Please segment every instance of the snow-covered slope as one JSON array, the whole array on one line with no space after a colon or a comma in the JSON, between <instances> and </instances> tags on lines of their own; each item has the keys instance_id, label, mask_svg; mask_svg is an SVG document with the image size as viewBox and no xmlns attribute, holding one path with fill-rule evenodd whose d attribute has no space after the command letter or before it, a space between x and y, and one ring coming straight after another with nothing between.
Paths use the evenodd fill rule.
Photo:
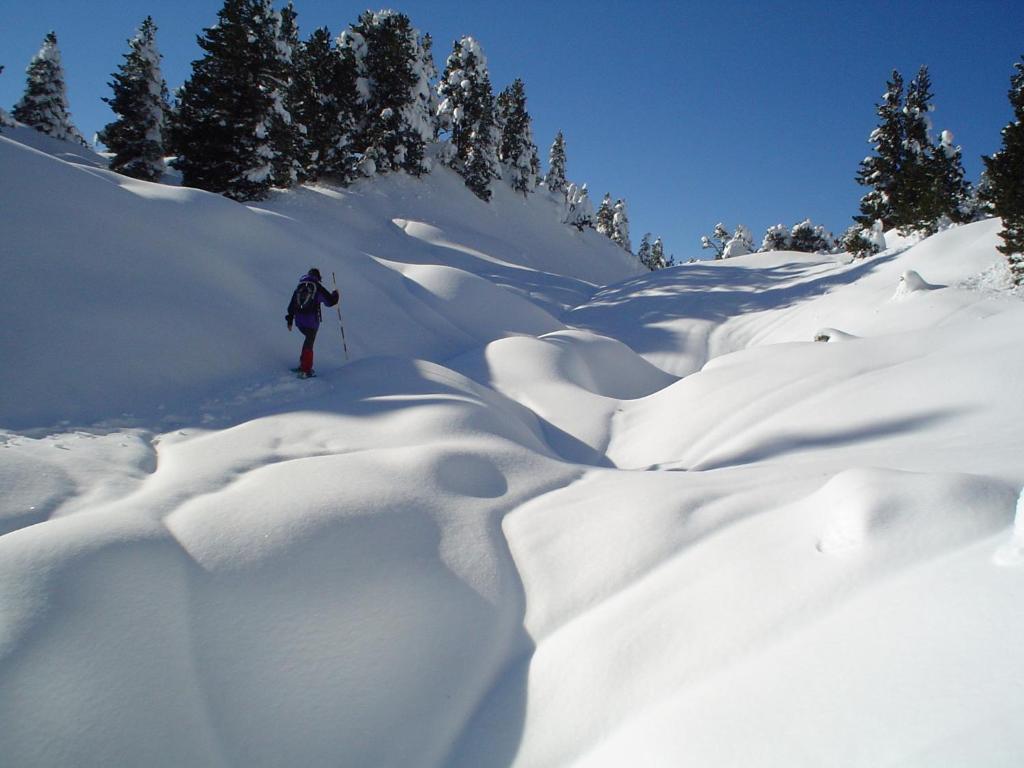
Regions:
<instances>
[{"instance_id":1,"label":"snow-covered slope","mask_svg":"<svg viewBox=\"0 0 1024 768\"><path fill-rule=\"evenodd\" d=\"M8 361L0 387L0 423L17 427L48 426L64 419L79 424L130 414L149 426L158 409L171 414L293 364L298 336L285 333L283 318L292 287L309 266L317 265L326 276L335 271L343 294L344 320L352 358L389 353L439 361L510 333L538 334L563 328L556 316L587 299L596 286L642 271L635 259L593 232L581 234L560 224L556 205L537 196L528 203L509 189L499 188L492 206L478 201L452 172L442 168L421 182L401 175L351 190L309 188L280 196L259 207L246 207L204 192L136 181L99 169L100 159L81 148L62 159L18 142L22 138L45 150L70 147L20 127L0 134L0 206L5 223L2 241L4 326L0 334L0 354Z\"/></svg>"},{"instance_id":2,"label":"snow-covered slope","mask_svg":"<svg viewBox=\"0 0 1024 768\"><path fill-rule=\"evenodd\" d=\"M5 765L702 766L1016 766L1023 751L1024 648L1024 436L1024 302L998 285L997 222L974 223L864 261L786 253L762 254L644 274L607 240L559 225L553 202L500 190L486 207L443 169L420 181L399 176L345 190L306 188L249 208L197 191L130 181L104 171L98 159L16 129L0 137L1 356L0 430L0 740ZM283 373L298 350L281 317L294 280L312 263L339 275L351 362L345 363L330 315L317 345L319 377L302 383Z\"/></svg>"}]
</instances>

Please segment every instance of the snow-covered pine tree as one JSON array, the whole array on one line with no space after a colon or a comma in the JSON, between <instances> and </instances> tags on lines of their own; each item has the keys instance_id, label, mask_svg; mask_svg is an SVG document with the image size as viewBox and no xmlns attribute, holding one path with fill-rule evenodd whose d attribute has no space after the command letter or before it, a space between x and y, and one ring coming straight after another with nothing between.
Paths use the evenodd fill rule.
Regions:
<instances>
[{"instance_id":1,"label":"snow-covered pine tree","mask_svg":"<svg viewBox=\"0 0 1024 768\"><path fill-rule=\"evenodd\" d=\"M1003 243L998 249L1007 256L1013 279L1017 285L1024 285L1024 56L1021 61L1015 63L1008 96L1013 112L1013 120L1002 129L1002 145L1000 150L991 156L983 158L988 184L985 194L995 213L1002 218L1003 228L1000 233Z\"/></svg>"},{"instance_id":2,"label":"snow-covered pine tree","mask_svg":"<svg viewBox=\"0 0 1024 768\"><path fill-rule=\"evenodd\" d=\"M495 105L491 90L489 77L485 76L481 88L480 114L471 138L469 155L466 160L463 172L466 185L477 197L486 202L491 198L490 184L495 179L500 178L500 169L497 153L497 146L500 138L494 111Z\"/></svg>"},{"instance_id":3,"label":"snow-covered pine tree","mask_svg":"<svg viewBox=\"0 0 1024 768\"><path fill-rule=\"evenodd\" d=\"M978 184L971 186L970 207L975 221L996 217L996 215L991 197L991 181L987 168L983 168L979 176Z\"/></svg>"},{"instance_id":4,"label":"snow-covered pine tree","mask_svg":"<svg viewBox=\"0 0 1024 768\"><path fill-rule=\"evenodd\" d=\"M637 256L640 262L647 268L652 271L654 270L652 252L651 237L651 233L645 233L642 237L640 245L637 252Z\"/></svg>"},{"instance_id":5,"label":"snow-covered pine tree","mask_svg":"<svg viewBox=\"0 0 1024 768\"><path fill-rule=\"evenodd\" d=\"M56 33L51 31L45 37L41 48L31 61L26 71L27 76L26 87L23 97L14 107L13 116L16 120L54 138L78 143L86 147L88 143L72 123L68 107L64 74Z\"/></svg>"},{"instance_id":6,"label":"snow-covered pine tree","mask_svg":"<svg viewBox=\"0 0 1024 768\"><path fill-rule=\"evenodd\" d=\"M338 38L338 48L351 51L355 61L360 107L355 139L356 151L363 156L358 167L367 176L401 169L416 176L429 171L430 165L425 152L427 142L432 141L435 133L434 123L427 111L430 85L423 40L406 15L388 9L376 12L367 11Z\"/></svg>"},{"instance_id":7,"label":"snow-covered pine tree","mask_svg":"<svg viewBox=\"0 0 1024 768\"><path fill-rule=\"evenodd\" d=\"M933 111L930 75L926 66L921 66L917 74L908 86L905 104L903 111L904 127L903 157L897 176L896 189L893 196L894 204L894 223L903 231L921 231L931 233L935 231L938 220L942 214L936 177L935 148L931 140L929 114Z\"/></svg>"},{"instance_id":8,"label":"snow-covered pine tree","mask_svg":"<svg viewBox=\"0 0 1024 768\"><path fill-rule=\"evenodd\" d=\"M933 163L934 167L933 178L936 185L940 214L955 223L966 223L974 220L976 212L976 203L971 185L965 178L965 173L962 163L962 151L960 146L954 145L954 137L951 131L945 130L940 133L938 145L934 149Z\"/></svg>"},{"instance_id":9,"label":"snow-covered pine tree","mask_svg":"<svg viewBox=\"0 0 1024 768\"><path fill-rule=\"evenodd\" d=\"M884 229L888 229L896 225L895 200L896 188L903 161L904 152L903 79L899 72L894 70L881 103L875 107L880 122L869 136L869 142L873 144L875 154L864 159L861 163L856 179L858 183L871 189L860 200L860 214L854 218L863 227L871 227L876 220L882 221Z\"/></svg>"},{"instance_id":10,"label":"snow-covered pine tree","mask_svg":"<svg viewBox=\"0 0 1024 768\"><path fill-rule=\"evenodd\" d=\"M565 143L563 134L560 130L556 135L549 152L549 169L544 182L545 186L550 192L559 193L567 193L566 158Z\"/></svg>"},{"instance_id":11,"label":"snow-covered pine tree","mask_svg":"<svg viewBox=\"0 0 1024 768\"><path fill-rule=\"evenodd\" d=\"M731 238L725 242L721 258L730 258L749 254L755 251L752 234L748 227L742 224L738 224Z\"/></svg>"},{"instance_id":12,"label":"snow-covered pine tree","mask_svg":"<svg viewBox=\"0 0 1024 768\"><path fill-rule=\"evenodd\" d=\"M272 46L268 51L268 72L264 87L273 94L274 107L269 130L273 154L272 169L272 182L274 186L287 188L293 186L306 175L301 161L304 127L293 118L292 111L295 105L292 99L294 91L295 52L299 45L299 31L297 23L297 14L291 1L278 13L272 7L270 0L265 0L259 15L268 35L273 34Z\"/></svg>"},{"instance_id":13,"label":"snow-covered pine tree","mask_svg":"<svg viewBox=\"0 0 1024 768\"><path fill-rule=\"evenodd\" d=\"M565 223L575 227L581 232L586 228L592 228L594 224L594 212L586 184L578 185L571 182L565 189L565 201L566 213L563 219Z\"/></svg>"},{"instance_id":14,"label":"snow-covered pine tree","mask_svg":"<svg viewBox=\"0 0 1024 768\"><path fill-rule=\"evenodd\" d=\"M651 247L651 258L654 270L662 269L674 266L674 258L665 256L662 238L657 237Z\"/></svg>"},{"instance_id":15,"label":"snow-covered pine tree","mask_svg":"<svg viewBox=\"0 0 1024 768\"><path fill-rule=\"evenodd\" d=\"M277 107L277 92L266 85L274 75L269 51L276 50L276 27L271 31L264 22L264 0L225 0L215 25L206 29L197 41L205 55L192 63L192 76L178 91L178 103L170 129L177 156L172 164L181 171L184 185L223 194L237 200L263 199L270 189L274 156L269 133Z\"/></svg>"},{"instance_id":16,"label":"snow-covered pine tree","mask_svg":"<svg viewBox=\"0 0 1024 768\"><path fill-rule=\"evenodd\" d=\"M835 245L834 238L821 226L813 225L810 219L806 219L794 225L791 232L788 248L794 251L808 253L826 253L831 251Z\"/></svg>"},{"instance_id":17,"label":"snow-covered pine tree","mask_svg":"<svg viewBox=\"0 0 1024 768\"><path fill-rule=\"evenodd\" d=\"M716 223L712 236L701 236L702 249L710 249L714 251L716 259L730 258L755 252L752 234L747 226L739 224L731 235L723 223Z\"/></svg>"},{"instance_id":18,"label":"snow-covered pine tree","mask_svg":"<svg viewBox=\"0 0 1024 768\"><path fill-rule=\"evenodd\" d=\"M866 229L856 223L845 231L839 242L841 248L856 258L863 258L881 251L884 246L884 235L880 230L880 224L876 223L877 229Z\"/></svg>"},{"instance_id":19,"label":"snow-covered pine tree","mask_svg":"<svg viewBox=\"0 0 1024 768\"><path fill-rule=\"evenodd\" d=\"M515 190L524 194L532 192L538 183L539 161L537 149L532 136L531 118L526 110L525 88L522 80L516 79L512 84L500 93L497 100L498 110L498 121L501 132L501 138L498 155L504 169L502 175Z\"/></svg>"},{"instance_id":20,"label":"snow-covered pine tree","mask_svg":"<svg viewBox=\"0 0 1024 768\"><path fill-rule=\"evenodd\" d=\"M159 180L165 170L165 157L164 137L168 105L168 90L161 73L160 61L161 57L156 45L155 36L157 28L151 17L147 17L142 23L137 33L129 42L129 50L110 84L113 91L113 97L103 99L117 116L116 120L106 125L98 134L98 138L113 154L110 164L111 169L129 176L150 181Z\"/></svg>"},{"instance_id":21,"label":"snow-covered pine tree","mask_svg":"<svg viewBox=\"0 0 1024 768\"><path fill-rule=\"evenodd\" d=\"M620 199L616 201L614 208L613 221L611 239L628 252L631 252L631 246L627 206L625 201Z\"/></svg>"},{"instance_id":22,"label":"snow-covered pine tree","mask_svg":"<svg viewBox=\"0 0 1024 768\"><path fill-rule=\"evenodd\" d=\"M606 193L601 202L598 208L595 219L595 228L597 232L611 239L614 232L614 222L615 210L610 193Z\"/></svg>"},{"instance_id":23,"label":"snow-covered pine tree","mask_svg":"<svg viewBox=\"0 0 1024 768\"><path fill-rule=\"evenodd\" d=\"M420 41L421 58L420 67L421 72L420 85L426 87L419 90L417 94L417 112L421 119L430 126L431 142L437 142L440 130L438 115L440 103L434 84L438 82L438 73L433 55L433 38L429 33L425 33Z\"/></svg>"},{"instance_id":24,"label":"snow-covered pine tree","mask_svg":"<svg viewBox=\"0 0 1024 768\"><path fill-rule=\"evenodd\" d=\"M7 114L7 112L0 108L0 128L7 126L13 126L14 122L13 118ZM2 74L4 69L4 65L0 65L0 74Z\"/></svg>"},{"instance_id":25,"label":"snow-covered pine tree","mask_svg":"<svg viewBox=\"0 0 1024 768\"><path fill-rule=\"evenodd\" d=\"M465 118L466 105L470 98L471 84L465 74L465 60L470 57L464 52L461 40L455 40L452 50L446 60L444 70L437 85L438 103L437 117L439 130L447 134L449 150L445 162L455 168L459 168L464 162L469 150L469 136L471 129Z\"/></svg>"},{"instance_id":26,"label":"snow-covered pine tree","mask_svg":"<svg viewBox=\"0 0 1024 768\"><path fill-rule=\"evenodd\" d=\"M354 143L359 97L356 87L356 64L352 49L334 48L329 30L324 26L314 31L306 42L299 45L294 57L295 67L290 99L293 120L306 129L304 134L300 132L301 146L300 156L305 178L314 180L326 177L341 184L348 184L356 175L356 159Z\"/></svg>"},{"instance_id":27,"label":"snow-covered pine tree","mask_svg":"<svg viewBox=\"0 0 1024 768\"><path fill-rule=\"evenodd\" d=\"M788 227L780 223L768 228L763 238L760 250L762 252L781 250L788 250L791 242L791 235Z\"/></svg>"},{"instance_id":28,"label":"snow-covered pine tree","mask_svg":"<svg viewBox=\"0 0 1024 768\"><path fill-rule=\"evenodd\" d=\"M441 100L438 110L440 128L450 136L451 145L450 164L466 179L466 183L479 198L486 200L490 198L489 183L500 176L498 152L501 139L498 127L498 119L485 56L478 42L470 36L454 42L438 87L438 95Z\"/></svg>"},{"instance_id":29,"label":"snow-covered pine tree","mask_svg":"<svg viewBox=\"0 0 1024 768\"><path fill-rule=\"evenodd\" d=\"M701 237L701 245L702 249L709 249L714 251L716 260L723 258L723 254L726 244L730 239L730 235L724 223L720 222L715 225L712 235L705 235Z\"/></svg>"}]
</instances>

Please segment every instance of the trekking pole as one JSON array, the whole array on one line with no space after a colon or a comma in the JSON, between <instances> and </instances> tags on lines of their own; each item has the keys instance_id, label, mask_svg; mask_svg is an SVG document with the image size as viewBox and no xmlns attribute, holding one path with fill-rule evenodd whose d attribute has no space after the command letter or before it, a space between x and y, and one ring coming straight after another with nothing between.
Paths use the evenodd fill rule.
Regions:
<instances>
[{"instance_id":1,"label":"trekking pole","mask_svg":"<svg viewBox=\"0 0 1024 768\"><path fill-rule=\"evenodd\" d=\"M339 293L339 300L336 306L343 345L346 360L348 360L349 356L343 323L340 308L340 291ZM337 290L337 284L335 274L332 270L332 281L334 289Z\"/></svg>"}]
</instances>

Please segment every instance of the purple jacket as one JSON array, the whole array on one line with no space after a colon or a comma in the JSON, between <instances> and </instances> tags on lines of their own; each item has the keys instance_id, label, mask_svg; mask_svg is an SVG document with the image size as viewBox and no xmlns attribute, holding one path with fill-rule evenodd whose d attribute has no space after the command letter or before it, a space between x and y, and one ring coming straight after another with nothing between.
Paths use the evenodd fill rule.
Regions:
<instances>
[{"instance_id":1,"label":"purple jacket","mask_svg":"<svg viewBox=\"0 0 1024 768\"><path fill-rule=\"evenodd\" d=\"M321 321L321 304L328 306L333 306L337 304L340 296L337 290L329 292L313 277L308 274L301 278L293 294L287 310L286 320L290 324L293 320L299 328L314 330L318 329Z\"/></svg>"}]
</instances>

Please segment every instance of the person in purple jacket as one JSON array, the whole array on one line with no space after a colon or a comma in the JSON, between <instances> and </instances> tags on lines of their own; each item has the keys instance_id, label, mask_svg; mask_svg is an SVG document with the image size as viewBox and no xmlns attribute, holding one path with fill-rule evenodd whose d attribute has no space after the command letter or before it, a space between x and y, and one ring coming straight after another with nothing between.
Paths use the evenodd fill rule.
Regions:
<instances>
[{"instance_id":1,"label":"person in purple jacket","mask_svg":"<svg viewBox=\"0 0 1024 768\"><path fill-rule=\"evenodd\" d=\"M300 364L297 370L301 379L314 376L313 363L313 346L321 321L321 304L328 306L335 306L340 298L339 290L329 291L321 284L321 272L314 266L300 280L292 296L287 310L286 319L288 330L292 330L293 323L303 335L304 339L300 356Z\"/></svg>"}]
</instances>

